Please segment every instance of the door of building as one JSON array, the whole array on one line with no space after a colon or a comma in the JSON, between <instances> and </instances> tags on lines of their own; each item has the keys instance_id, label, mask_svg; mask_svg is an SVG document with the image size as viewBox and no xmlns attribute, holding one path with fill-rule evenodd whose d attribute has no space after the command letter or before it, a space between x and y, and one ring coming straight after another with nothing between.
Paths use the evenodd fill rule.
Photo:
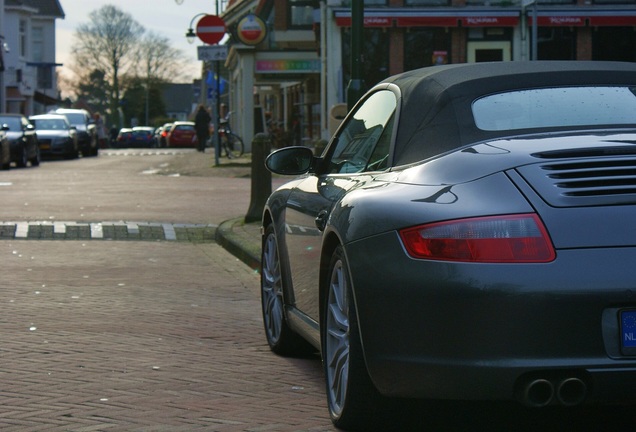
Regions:
<instances>
[{"instance_id":1,"label":"door of building","mask_svg":"<svg viewBox=\"0 0 636 432\"><path fill-rule=\"evenodd\" d=\"M478 62L501 61L511 61L511 45L510 41L469 41L467 45L467 61L470 63Z\"/></svg>"}]
</instances>

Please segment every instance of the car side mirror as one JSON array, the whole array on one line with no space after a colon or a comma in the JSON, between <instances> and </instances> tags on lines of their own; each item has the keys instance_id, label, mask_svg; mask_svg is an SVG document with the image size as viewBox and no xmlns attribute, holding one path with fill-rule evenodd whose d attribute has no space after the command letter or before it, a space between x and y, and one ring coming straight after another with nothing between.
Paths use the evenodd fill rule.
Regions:
<instances>
[{"instance_id":1,"label":"car side mirror","mask_svg":"<svg viewBox=\"0 0 636 432\"><path fill-rule=\"evenodd\" d=\"M314 163L315 159L313 152L310 148L302 146L293 146L280 149L273 152L266 158L265 163L267 169L274 173L282 175L298 175L306 173L311 169Z\"/></svg>"},{"instance_id":2,"label":"car side mirror","mask_svg":"<svg viewBox=\"0 0 636 432\"><path fill-rule=\"evenodd\" d=\"M26 127L26 130L29 131L35 130L35 129L34 125L29 123Z\"/></svg>"}]
</instances>

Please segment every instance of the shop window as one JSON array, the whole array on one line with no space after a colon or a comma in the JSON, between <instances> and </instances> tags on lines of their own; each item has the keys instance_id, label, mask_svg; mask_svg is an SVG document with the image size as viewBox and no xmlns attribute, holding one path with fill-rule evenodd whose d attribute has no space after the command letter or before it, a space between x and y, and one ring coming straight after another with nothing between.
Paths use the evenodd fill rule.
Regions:
<instances>
[{"instance_id":1,"label":"shop window","mask_svg":"<svg viewBox=\"0 0 636 432\"><path fill-rule=\"evenodd\" d=\"M593 50L592 55L592 60L623 61L636 62L636 32L633 27L600 27L593 32L592 41Z\"/></svg>"},{"instance_id":2,"label":"shop window","mask_svg":"<svg viewBox=\"0 0 636 432\"><path fill-rule=\"evenodd\" d=\"M541 60L576 60L576 35L575 30L571 28L551 27L538 27L538 58Z\"/></svg>"},{"instance_id":3,"label":"shop window","mask_svg":"<svg viewBox=\"0 0 636 432\"><path fill-rule=\"evenodd\" d=\"M635 4L636 0L593 0L592 3L595 4Z\"/></svg>"},{"instance_id":4,"label":"shop window","mask_svg":"<svg viewBox=\"0 0 636 432\"><path fill-rule=\"evenodd\" d=\"M442 28L410 28L405 32L404 39L404 71L439 64L450 63L448 56L450 44L450 33Z\"/></svg>"},{"instance_id":5,"label":"shop window","mask_svg":"<svg viewBox=\"0 0 636 432\"><path fill-rule=\"evenodd\" d=\"M368 89L389 76L389 32L384 31L384 29L377 29L365 28L363 35L362 64L362 76ZM345 90L351 78L351 28L344 28L342 31L342 53L343 75Z\"/></svg>"},{"instance_id":6,"label":"shop window","mask_svg":"<svg viewBox=\"0 0 636 432\"><path fill-rule=\"evenodd\" d=\"M449 0L405 0L405 5L408 6L446 6L451 5L451 1ZM485 0L481 2L482 3L486 2L485 1Z\"/></svg>"}]
</instances>

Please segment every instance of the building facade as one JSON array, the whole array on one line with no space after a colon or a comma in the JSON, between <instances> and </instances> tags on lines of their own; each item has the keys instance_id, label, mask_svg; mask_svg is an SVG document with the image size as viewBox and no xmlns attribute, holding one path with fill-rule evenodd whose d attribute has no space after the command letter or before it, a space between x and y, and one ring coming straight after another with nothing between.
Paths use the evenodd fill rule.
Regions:
<instances>
[{"instance_id":1,"label":"building facade","mask_svg":"<svg viewBox=\"0 0 636 432\"><path fill-rule=\"evenodd\" d=\"M55 19L64 18L64 13L58 0L4 0L3 17L0 25L3 47L4 72L1 72L4 92L1 110L5 112L30 115L48 111L49 106L57 105L58 96L55 55Z\"/></svg>"},{"instance_id":2,"label":"building facade","mask_svg":"<svg viewBox=\"0 0 636 432\"><path fill-rule=\"evenodd\" d=\"M388 76L405 71L438 64L490 61L563 60L601 60L636 61L636 0L364 0L362 67L365 86L370 87ZM230 110L235 111L234 126L249 142L264 117L287 131L283 144L311 144L319 139L327 139L338 124L346 98L346 88L351 76L351 0L235 0L228 3L222 15L230 32L230 54L225 64L230 74ZM262 30L245 24L258 20L262 23Z\"/></svg>"}]
</instances>

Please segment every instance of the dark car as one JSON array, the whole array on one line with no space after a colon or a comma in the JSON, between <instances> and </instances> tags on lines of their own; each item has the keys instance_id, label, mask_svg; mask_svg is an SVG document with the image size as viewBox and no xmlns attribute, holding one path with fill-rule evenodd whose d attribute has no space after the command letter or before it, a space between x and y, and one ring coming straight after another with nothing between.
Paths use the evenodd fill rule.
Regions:
<instances>
[{"instance_id":1,"label":"dark car","mask_svg":"<svg viewBox=\"0 0 636 432\"><path fill-rule=\"evenodd\" d=\"M38 139L42 156L60 156L66 159L73 159L78 157L79 151L77 132L76 128L70 124L65 116L60 114L43 114L29 117L30 122L34 125Z\"/></svg>"},{"instance_id":2,"label":"dark car","mask_svg":"<svg viewBox=\"0 0 636 432\"><path fill-rule=\"evenodd\" d=\"M133 133L132 128L121 128L118 133L115 142L113 143L113 147L118 148L126 148L131 146Z\"/></svg>"},{"instance_id":3,"label":"dark car","mask_svg":"<svg viewBox=\"0 0 636 432\"><path fill-rule=\"evenodd\" d=\"M95 123L88 111L81 109L58 108L50 113L61 114L66 116L70 124L76 127L78 135L78 140L81 152L84 157L91 156L97 156L99 151L98 138Z\"/></svg>"},{"instance_id":4,"label":"dark car","mask_svg":"<svg viewBox=\"0 0 636 432\"><path fill-rule=\"evenodd\" d=\"M167 135L166 140L168 147L187 147L196 148L198 142L194 122L184 121L178 121L173 123L173 124Z\"/></svg>"},{"instance_id":5,"label":"dark car","mask_svg":"<svg viewBox=\"0 0 636 432\"><path fill-rule=\"evenodd\" d=\"M636 401L636 229L636 63L556 62L509 62L438 66L398 74L373 87L350 111L320 156L307 147L286 147L271 154L265 163L275 174L302 175L274 192L266 203L262 221L263 233L261 292L265 334L273 352L291 356L317 349L322 355L330 416L337 427L364 429L388 412L387 397L438 400L518 401L531 408Z\"/></svg>"},{"instance_id":6,"label":"dark car","mask_svg":"<svg viewBox=\"0 0 636 432\"><path fill-rule=\"evenodd\" d=\"M146 148L150 148L155 146L154 135L155 130L153 127L145 126L137 126L132 128L132 137L130 147Z\"/></svg>"},{"instance_id":7,"label":"dark car","mask_svg":"<svg viewBox=\"0 0 636 432\"><path fill-rule=\"evenodd\" d=\"M5 131L9 142L10 150L10 160L15 163L17 167L26 167L29 162L34 167L40 165L40 151L37 136L34 128L26 117L20 114L12 114L4 113L0 115L0 125L9 127Z\"/></svg>"}]
</instances>

